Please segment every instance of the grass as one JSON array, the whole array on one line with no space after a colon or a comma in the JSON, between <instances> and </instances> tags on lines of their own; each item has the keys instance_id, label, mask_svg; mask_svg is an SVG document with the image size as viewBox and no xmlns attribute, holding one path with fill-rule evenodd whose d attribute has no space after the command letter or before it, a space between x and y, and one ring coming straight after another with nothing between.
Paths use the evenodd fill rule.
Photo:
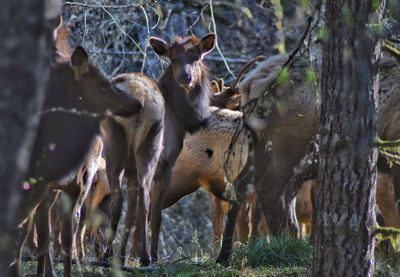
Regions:
<instances>
[{"instance_id":1,"label":"grass","mask_svg":"<svg viewBox=\"0 0 400 277\"><path fill-rule=\"evenodd\" d=\"M311 246L307 241L299 239L292 238L285 236L278 237L274 237L270 239L264 238L251 242L247 245L243 245L236 249L235 250L232 256L231 263L235 268L240 268L248 266L253 267L289 268L296 267L303 267L307 268L311 266L313 251Z\"/></svg>"}]
</instances>

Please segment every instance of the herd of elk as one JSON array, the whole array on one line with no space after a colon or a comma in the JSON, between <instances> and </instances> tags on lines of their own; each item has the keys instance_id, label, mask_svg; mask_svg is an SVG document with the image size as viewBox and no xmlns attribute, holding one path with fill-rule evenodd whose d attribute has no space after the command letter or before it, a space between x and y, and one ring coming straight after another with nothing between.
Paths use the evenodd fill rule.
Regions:
<instances>
[{"instance_id":1,"label":"herd of elk","mask_svg":"<svg viewBox=\"0 0 400 277\"><path fill-rule=\"evenodd\" d=\"M88 222L103 200L102 212L109 221L112 236L102 236L98 241L106 241L104 255L97 250L97 258L108 259L118 253L124 265L128 240L134 224L133 248L142 265L157 261L158 240L160 231L162 209L171 206L184 196L202 187L214 195L217 213L214 222L215 236L220 237L222 228L222 200L230 203L219 261L225 261L229 254L237 215L242 207L239 235L241 241L246 241L250 234L255 237L262 216L256 206L260 205L270 233L274 236L291 227L295 230L297 226L295 207L299 221L306 223L311 222L313 191L317 185L314 180L305 181L299 192L289 192L286 185L300 161L307 153L308 146L317 134L319 123L319 107L314 85L305 81L305 67L303 63L295 63L289 70L290 81L272 86L288 57L284 55L274 56L259 64L246 78L238 91L237 86L241 76L247 68L265 57L258 57L244 66L235 82L224 90L223 84L211 83L203 58L214 48L216 37L214 33L207 34L200 39L194 36L174 38L170 44L159 38L151 37L150 44L157 55L168 60L169 65L159 80L155 81L139 73L120 74L109 81L89 62L87 53L81 46L72 51L68 43L68 30L60 25L55 31L55 53L28 172L21 190L22 198L15 224L15 242L20 244L16 260L10 265L10 273L19 276L22 249L34 224L38 242L38 275L55 276L49 250L51 217L53 226L53 234L57 239L60 234L64 260L64 276L71 276L73 249L79 258L85 254L83 237L97 228ZM394 140L400 136L400 128L396 124L399 112L394 105L400 97L399 90L400 66L388 59L380 63L382 72L378 127L380 138ZM393 167L378 175L377 199L385 224L400 227L400 217L395 208L395 192L400 176ZM113 245L122 210L122 177L127 180L128 206L120 250L115 251ZM148 220L151 225L151 246L149 255L147 239ZM58 191L69 196L68 204L63 203ZM249 212L255 220L251 227L247 218ZM261 103L255 108L251 105L258 97ZM233 192L229 183L233 183L237 190ZM54 203L53 214L50 218L50 211ZM299 201L294 206L296 193ZM244 114L238 110L244 106ZM267 91L266 97L259 98Z\"/></svg>"}]
</instances>

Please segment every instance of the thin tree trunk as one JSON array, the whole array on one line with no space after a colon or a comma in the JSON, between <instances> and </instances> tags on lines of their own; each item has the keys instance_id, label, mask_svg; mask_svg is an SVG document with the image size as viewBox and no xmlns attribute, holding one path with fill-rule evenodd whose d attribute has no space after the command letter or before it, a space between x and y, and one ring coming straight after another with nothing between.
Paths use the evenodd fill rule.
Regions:
<instances>
[{"instance_id":1,"label":"thin tree trunk","mask_svg":"<svg viewBox=\"0 0 400 277\"><path fill-rule=\"evenodd\" d=\"M319 186L316 211L313 222L315 254L313 264L313 276L372 276L374 264L374 249L375 245L372 234L375 217L374 210L375 198L377 151L375 144L377 134L376 121L377 115L374 98L378 88L378 80L376 72L376 62L380 47L367 29L368 19L371 14L371 1L359 0L329 0L326 4L326 16L327 39L324 43L321 88L321 108Z\"/></svg>"},{"instance_id":2,"label":"thin tree trunk","mask_svg":"<svg viewBox=\"0 0 400 277\"><path fill-rule=\"evenodd\" d=\"M45 9L45 4L52 0L3 0L1 4L0 15L1 26L0 31L0 47L1 51L0 66L0 193L0 269L6 269L12 253L13 243L10 238L15 211L21 191L22 179L27 168L31 149L35 134L34 129L38 122L38 111L41 106L48 73L48 62L45 58L49 56L49 43L51 39L50 22L45 19L57 16L58 11Z\"/></svg>"}]
</instances>

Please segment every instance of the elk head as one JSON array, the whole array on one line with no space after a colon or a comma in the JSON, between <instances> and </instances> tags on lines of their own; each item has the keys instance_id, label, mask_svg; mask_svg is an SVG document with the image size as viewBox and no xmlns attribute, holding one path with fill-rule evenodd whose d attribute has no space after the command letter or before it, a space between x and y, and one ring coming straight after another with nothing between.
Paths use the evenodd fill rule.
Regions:
<instances>
[{"instance_id":1,"label":"elk head","mask_svg":"<svg viewBox=\"0 0 400 277\"><path fill-rule=\"evenodd\" d=\"M173 79L180 87L186 90L192 89L195 85L200 83L202 76L202 61L205 55L212 51L215 45L216 35L213 33L208 33L203 38L199 39L193 36L181 38L176 36L170 45L160 38L152 37L150 39L150 43L153 49L156 54L165 58L171 63Z\"/></svg>"}]
</instances>

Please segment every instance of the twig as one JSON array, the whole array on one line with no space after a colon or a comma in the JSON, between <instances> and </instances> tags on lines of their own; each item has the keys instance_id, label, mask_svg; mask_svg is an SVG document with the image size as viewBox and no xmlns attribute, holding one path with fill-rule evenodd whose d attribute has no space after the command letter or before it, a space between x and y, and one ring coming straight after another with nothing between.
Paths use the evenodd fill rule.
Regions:
<instances>
[{"instance_id":1,"label":"twig","mask_svg":"<svg viewBox=\"0 0 400 277\"><path fill-rule=\"evenodd\" d=\"M57 112L61 112L73 114L83 116L87 116L95 118L102 117L108 114L112 115L111 114L111 112L109 113L102 114L89 112L87 111L74 109L67 109L60 107L55 107L47 109L46 109L41 112L40 114L43 115L49 113Z\"/></svg>"},{"instance_id":2,"label":"twig","mask_svg":"<svg viewBox=\"0 0 400 277\"><path fill-rule=\"evenodd\" d=\"M140 4L135 4L117 5L103 5L102 7L109 9L124 9L134 7L138 7L146 3L142 3ZM88 8L102 8L98 5L85 3L73 2L68 1L63 3L66 5L75 6L76 6L84 8L90 7ZM148 2L150 2L149 0Z\"/></svg>"},{"instance_id":3,"label":"twig","mask_svg":"<svg viewBox=\"0 0 400 277\"><path fill-rule=\"evenodd\" d=\"M199 15L195 20L186 30L186 32L189 31L192 33L192 30L193 28L200 19L202 17L203 13L208 6L210 4L207 4L200 10Z\"/></svg>"},{"instance_id":4,"label":"twig","mask_svg":"<svg viewBox=\"0 0 400 277\"><path fill-rule=\"evenodd\" d=\"M318 168L318 159L319 149L316 140L311 142L310 152L304 156L304 158L300 161L298 165L295 169L294 172L290 178L286 183L286 193L286 199L290 201L296 196L298 191L299 191L304 180L311 178L315 178L317 174ZM282 183L283 187L285 186Z\"/></svg>"},{"instance_id":5,"label":"twig","mask_svg":"<svg viewBox=\"0 0 400 277\"><path fill-rule=\"evenodd\" d=\"M307 35L310 31L311 24L316 13L319 12L321 5L322 1L320 0L319 0L315 7L314 11L313 12L307 19L307 25L305 30L295 49L292 51L287 60L282 66L281 70L288 68L301 56L295 58L297 54L300 50L302 48L303 44L307 37ZM249 101L243 108L244 109L244 113L248 113L253 112L256 107L257 107L258 101L259 101L269 93L277 84L277 80L279 76L279 73L278 75L275 79L262 95Z\"/></svg>"},{"instance_id":6,"label":"twig","mask_svg":"<svg viewBox=\"0 0 400 277\"><path fill-rule=\"evenodd\" d=\"M143 53L136 51L127 51L123 52L119 51L99 50L95 50L93 51L88 51L89 54L96 54L111 55L118 56L122 55L135 56L141 55ZM242 58L231 58L229 57L224 59L230 63L243 63L248 61ZM217 56L211 55L207 55L206 57L205 55L205 60L216 61L222 61L222 59L219 55Z\"/></svg>"},{"instance_id":7,"label":"twig","mask_svg":"<svg viewBox=\"0 0 400 277\"><path fill-rule=\"evenodd\" d=\"M98 1L94 0L92 0L103 9L103 11L107 13L111 18L120 30L122 34L123 34L129 38L135 45L139 50L142 55L145 56L145 54L138 43L127 33L126 32L115 18L106 8L105 6L101 5Z\"/></svg>"},{"instance_id":8,"label":"twig","mask_svg":"<svg viewBox=\"0 0 400 277\"><path fill-rule=\"evenodd\" d=\"M218 41L218 37L217 37L215 42L215 46L219 53L224 63L227 70L231 75L234 79L235 77L235 76L231 70L227 62L227 61L222 53L222 52L219 46ZM209 0L210 12L211 16L211 20L215 34L217 34L216 24L215 21L213 7L212 0Z\"/></svg>"}]
</instances>

